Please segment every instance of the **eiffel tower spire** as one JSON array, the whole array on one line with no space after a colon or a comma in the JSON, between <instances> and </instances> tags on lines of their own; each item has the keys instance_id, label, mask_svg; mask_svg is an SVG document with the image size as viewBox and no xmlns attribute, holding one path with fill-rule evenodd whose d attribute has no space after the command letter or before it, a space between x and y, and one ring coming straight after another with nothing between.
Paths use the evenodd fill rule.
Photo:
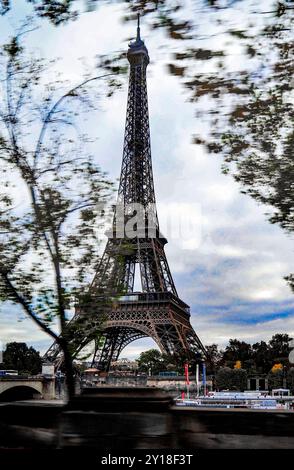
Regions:
<instances>
[{"instance_id":1,"label":"eiffel tower spire","mask_svg":"<svg viewBox=\"0 0 294 470\"><path fill-rule=\"evenodd\" d=\"M165 253L164 248L167 241L160 231L157 213L152 169L146 73L149 62L149 54L140 34L140 18L138 14L137 35L135 41L130 43L127 53L127 58L130 64L129 86L121 172L118 192L117 207L114 215L112 232L108 239L105 250L89 291L93 299L104 293L117 299L111 308L104 312L103 347L98 340L94 360L95 366L108 371L112 360L116 360L125 346L137 339L144 337L152 337L163 353L184 355L188 357L205 353L205 349L191 326L189 308L178 296ZM88 330L84 334L84 338L72 338L72 349L77 351L94 337ZM95 316L86 312L81 305L77 310L73 323L82 316L91 315L91 321L95 323ZM141 283L141 292L134 292L134 287L136 267L139 271ZM46 356L47 360L58 356L58 348L53 346ZM97 320L101 320L101 314L97 307ZM129 224L134 230L128 231Z\"/></svg>"},{"instance_id":2,"label":"eiffel tower spire","mask_svg":"<svg viewBox=\"0 0 294 470\"><path fill-rule=\"evenodd\" d=\"M141 41L140 34L140 13L138 13L137 16L137 35L136 42L137 42Z\"/></svg>"}]
</instances>

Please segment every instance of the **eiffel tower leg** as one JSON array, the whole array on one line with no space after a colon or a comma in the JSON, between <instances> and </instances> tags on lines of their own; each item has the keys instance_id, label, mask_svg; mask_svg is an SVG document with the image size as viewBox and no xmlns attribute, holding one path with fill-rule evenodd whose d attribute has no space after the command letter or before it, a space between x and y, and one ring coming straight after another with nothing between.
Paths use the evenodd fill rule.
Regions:
<instances>
[{"instance_id":1,"label":"eiffel tower leg","mask_svg":"<svg viewBox=\"0 0 294 470\"><path fill-rule=\"evenodd\" d=\"M206 351L197 335L192 327L185 332L186 341L189 346L189 350L194 354L195 354L199 355L199 351L200 353L200 350L204 357L206 353Z\"/></svg>"},{"instance_id":2,"label":"eiffel tower leg","mask_svg":"<svg viewBox=\"0 0 294 470\"><path fill-rule=\"evenodd\" d=\"M112 361L116 361L122 351L127 345L136 340L149 336L141 331L131 328L125 327L113 327L115 328L110 328L105 331L104 334L105 341L102 347L96 351L95 356L93 360L93 364L101 370L108 371L110 368Z\"/></svg>"},{"instance_id":3,"label":"eiffel tower leg","mask_svg":"<svg viewBox=\"0 0 294 470\"><path fill-rule=\"evenodd\" d=\"M203 353L203 346L198 337L191 326L189 329L175 324L157 325L157 331L163 349L165 353L173 355L185 355L188 359L192 357L199 356L201 351Z\"/></svg>"},{"instance_id":4,"label":"eiffel tower leg","mask_svg":"<svg viewBox=\"0 0 294 470\"><path fill-rule=\"evenodd\" d=\"M165 325L158 325L156 329L163 349L166 354L176 354L181 351L186 349L184 339L174 324L167 324Z\"/></svg>"},{"instance_id":5,"label":"eiffel tower leg","mask_svg":"<svg viewBox=\"0 0 294 470\"><path fill-rule=\"evenodd\" d=\"M110 332L105 331L104 336L105 340L102 348L96 353L96 357L94 359L95 365L100 369L105 371L109 371L110 367L112 361L116 355L115 353L119 342L119 337L120 333L119 329L111 329L113 330Z\"/></svg>"},{"instance_id":6,"label":"eiffel tower leg","mask_svg":"<svg viewBox=\"0 0 294 470\"><path fill-rule=\"evenodd\" d=\"M98 351L101 346L101 342L102 336L100 336L100 337L94 340L95 344L95 346L92 360L91 367L94 367L95 363L95 359Z\"/></svg>"}]
</instances>

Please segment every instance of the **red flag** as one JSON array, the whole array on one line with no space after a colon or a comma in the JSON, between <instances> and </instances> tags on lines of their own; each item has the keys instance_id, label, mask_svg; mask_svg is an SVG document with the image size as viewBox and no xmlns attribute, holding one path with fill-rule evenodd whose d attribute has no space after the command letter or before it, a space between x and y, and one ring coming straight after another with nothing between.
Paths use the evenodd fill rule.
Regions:
<instances>
[{"instance_id":1,"label":"red flag","mask_svg":"<svg viewBox=\"0 0 294 470\"><path fill-rule=\"evenodd\" d=\"M189 379L189 365L187 364L185 364L185 372L186 384L188 385L190 384Z\"/></svg>"}]
</instances>

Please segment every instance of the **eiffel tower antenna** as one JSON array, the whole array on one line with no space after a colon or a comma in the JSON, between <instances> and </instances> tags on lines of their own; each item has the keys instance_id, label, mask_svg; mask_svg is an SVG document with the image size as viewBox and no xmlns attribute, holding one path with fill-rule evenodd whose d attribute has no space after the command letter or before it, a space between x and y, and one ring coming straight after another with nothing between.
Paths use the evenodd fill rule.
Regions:
<instances>
[{"instance_id":1,"label":"eiffel tower antenna","mask_svg":"<svg viewBox=\"0 0 294 470\"><path fill-rule=\"evenodd\" d=\"M112 361L116 361L125 347L132 342L143 337L151 337L163 353L189 358L205 356L205 349L190 323L190 310L188 305L179 298L164 250L167 240L160 231L157 213L152 168L146 72L149 61L148 51L140 35L140 17L138 13L136 40L130 43L127 55L130 66L129 84L122 163L118 194L118 202L123 211L116 210L113 221L112 233L108 239L104 253L88 292L91 299L91 309L84 305L79 305L71 322L73 326L86 319L84 330L78 334L73 334L70 343L71 350L77 353L87 344L95 338L96 346L93 364L102 370L109 370ZM45 355L45 360L54 361L57 365L62 360L59 346L55 342ZM134 215L136 204L140 207L142 218L131 235L127 232L127 228ZM115 298L114 302L102 309L100 300L102 295L106 298ZM139 272L141 284L141 292L135 292L135 272Z\"/></svg>"},{"instance_id":2,"label":"eiffel tower antenna","mask_svg":"<svg viewBox=\"0 0 294 470\"><path fill-rule=\"evenodd\" d=\"M138 13L137 16L137 36L136 40L138 43L141 39L140 34L140 13Z\"/></svg>"}]
</instances>

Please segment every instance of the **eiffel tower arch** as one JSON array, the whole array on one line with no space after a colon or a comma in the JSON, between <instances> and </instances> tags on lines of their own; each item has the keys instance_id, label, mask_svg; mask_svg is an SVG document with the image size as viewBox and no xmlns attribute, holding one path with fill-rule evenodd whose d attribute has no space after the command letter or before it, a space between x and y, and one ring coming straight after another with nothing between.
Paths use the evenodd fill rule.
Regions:
<instances>
[{"instance_id":1,"label":"eiffel tower arch","mask_svg":"<svg viewBox=\"0 0 294 470\"><path fill-rule=\"evenodd\" d=\"M167 241L160 231L157 213L152 169L146 72L149 61L148 51L140 36L139 15L136 41L130 43L127 55L130 65L129 86L122 163L116 210L114 215L112 228L99 266L89 289L89 293L93 300L92 304L103 295L107 295L115 300L101 314L101 307L93 315L93 307L90 314L83 306L78 307L71 323L75 324L80 318L88 315L90 328L85 328L82 335L73 336L71 340L72 350L77 352L95 337L96 346L93 364L103 370L109 370L111 362L117 360L124 348L132 342L140 338L149 337L154 340L162 352L190 357L205 355L205 349L191 325L189 306L179 298L166 257L164 247ZM60 349L56 343L46 352L45 359L60 362ZM102 340L95 335L95 317L99 326L103 317ZM136 267L139 273L141 284L141 292L134 292ZM138 216L134 224L134 215Z\"/></svg>"}]
</instances>

